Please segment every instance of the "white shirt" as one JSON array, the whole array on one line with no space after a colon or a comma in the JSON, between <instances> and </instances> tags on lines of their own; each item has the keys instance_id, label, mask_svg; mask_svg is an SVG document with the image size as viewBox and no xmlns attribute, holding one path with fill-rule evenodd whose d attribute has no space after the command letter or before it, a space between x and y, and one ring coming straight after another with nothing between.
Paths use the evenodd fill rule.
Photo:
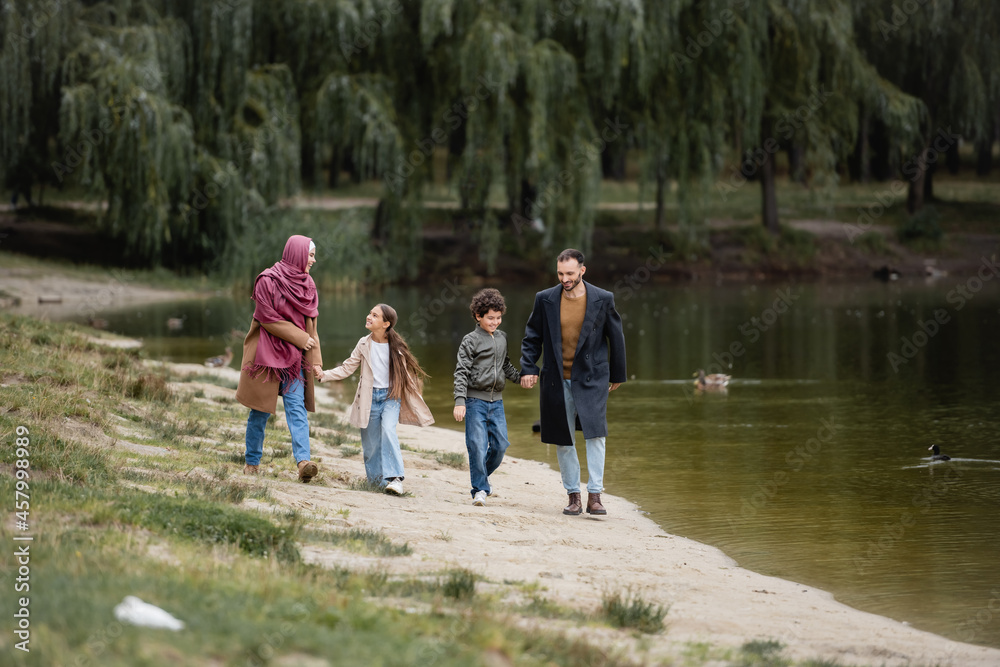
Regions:
<instances>
[{"instance_id":1,"label":"white shirt","mask_svg":"<svg viewBox=\"0 0 1000 667\"><path fill-rule=\"evenodd\" d=\"M374 377L374 388L389 388L389 344L371 341L371 356L370 361Z\"/></svg>"}]
</instances>

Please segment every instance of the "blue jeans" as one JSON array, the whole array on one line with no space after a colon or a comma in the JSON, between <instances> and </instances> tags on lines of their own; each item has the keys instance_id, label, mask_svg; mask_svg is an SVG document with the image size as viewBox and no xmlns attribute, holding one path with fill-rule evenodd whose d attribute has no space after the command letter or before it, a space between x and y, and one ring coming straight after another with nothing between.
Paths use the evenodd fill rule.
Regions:
<instances>
[{"instance_id":1,"label":"blue jeans","mask_svg":"<svg viewBox=\"0 0 1000 667\"><path fill-rule=\"evenodd\" d=\"M310 459L310 449L308 415L304 402L304 377L301 372L299 378L291 381L281 382L278 394L282 396L286 420L292 437L292 449L296 462ZM259 465L263 451L264 429L270 413L251 409L248 417L245 441L246 445L245 459L248 465Z\"/></svg>"},{"instance_id":2,"label":"blue jeans","mask_svg":"<svg viewBox=\"0 0 1000 667\"><path fill-rule=\"evenodd\" d=\"M399 420L400 406L400 399L388 399L388 388L373 388L372 403L369 423L367 427L361 429L361 438L366 475L369 482L380 483L393 477L404 478L403 462L397 435L397 425Z\"/></svg>"},{"instance_id":3,"label":"blue jeans","mask_svg":"<svg viewBox=\"0 0 1000 667\"><path fill-rule=\"evenodd\" d=\"M472 497L481 490L489 494L491 489L488 477L500 466L509 443L505 416L502 399L492 402L474 398L467 398L465 420L466 442L469 459Z\"/></svg>"},{"instance_id":4,"label":"blue jeans","mask_svg":"<svg viewBox=\"0 0 1000 667\"><path fill-rule=\"evenodd\" d=\"M587 463L589 478L587 487L588 493L601 493L603 489L603 478L605 463L605 437L586 438ZM570 446L557 446L557 457L559 464L563 483L567 493L580 493L581 468L575 444ZM571 380L564 379L563 383L566 412L571 436L575 441L575 427L577 412L571 390Z\"/></svg>"}]
</instances>

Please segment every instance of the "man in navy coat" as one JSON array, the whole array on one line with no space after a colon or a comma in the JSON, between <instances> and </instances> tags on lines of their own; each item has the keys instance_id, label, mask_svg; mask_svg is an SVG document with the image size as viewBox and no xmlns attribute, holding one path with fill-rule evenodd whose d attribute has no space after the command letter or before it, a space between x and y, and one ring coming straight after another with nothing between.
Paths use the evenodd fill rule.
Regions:
<instances>
[{"instance_id":1,"label":"man in navy coat","mask_svg":"<svg viewBox=\"0 0 1000 667\"><path fill-rule=\"evenodd\" d=\"M578 416L585 437L589 477L587 512L596 515L607 515L600 497L603 487L607 427L606 410L609 393L626 381L625 344L621 319L615 307L613 294L583 281L585 270L583 253L574 249L566 249L557 258L557 274L561 284L537 293L522 343L521 370L521 386L530 389L540 380L541 442L558 445L557 452L564 487L569 496L569 505L563 509L563 514L578 515L582 512L580 485L581 468L575 445L575 424ZM541 376L537 363L542 358Z\"/></svg>"}]
</instances>

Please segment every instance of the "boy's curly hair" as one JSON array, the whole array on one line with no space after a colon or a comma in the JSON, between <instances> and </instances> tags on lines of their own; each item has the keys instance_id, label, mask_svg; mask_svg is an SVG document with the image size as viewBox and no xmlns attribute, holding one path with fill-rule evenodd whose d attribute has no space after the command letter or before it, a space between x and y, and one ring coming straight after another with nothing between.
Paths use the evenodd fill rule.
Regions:
<instances>
[{"instance_id":1,"label":"boy's curly hair","mask_svg":"<svg viewBox=\"0 0 1000 667\"><path fill-rule=\"evenodd\" d=\"M481 290L474 295L470 304L470 310L474 318L485 316L490 310L496 310L502 314L506 312L506 307L504 299L500 292L494 288L486 288Z\"/></svg>"}]
</instances>

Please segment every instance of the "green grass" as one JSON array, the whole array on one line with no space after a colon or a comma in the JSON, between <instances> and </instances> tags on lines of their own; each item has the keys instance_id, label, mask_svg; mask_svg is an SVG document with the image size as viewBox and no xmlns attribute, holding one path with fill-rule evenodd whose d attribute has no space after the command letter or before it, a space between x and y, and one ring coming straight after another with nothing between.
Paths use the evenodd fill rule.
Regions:
<instances>
[{"instance_id":1,"label":"green grass","mask_svg":"<svg viewBox=\"0 0 1000 667\"><path fill-rule=\"evenodd\" d=\"M390 557L411 555L414 551L405 543L401 545L395 544L380 530L357 528L346 530L321 531L313 530L307 532L302 536L316 542L329 543L351 551L370 555Z\"/></svg>"},{"instance_id":2,"label":"green grass","mask_svg":"<svg viewBox=\"0 0 1000 667\"><path fill-rule=\"evenodd\" d=\"M439 463L446 466L458 469L467 469L467 455L459 452L437 452L434 456L434 460Z\"/></svg>"},{"instance_id":3,"label":"green grass","mask_svg":"<svg viewBox=\"0 0 1000 667\"><path fill-rule=\"evenodd\" d=\"M615 627L636 629L643 633L654 634L663 631L663 621L670 608L644 601L638 593L633 591L605 593L602 604L602 610L609 623Z\"/></svg>"}]
</instances>

